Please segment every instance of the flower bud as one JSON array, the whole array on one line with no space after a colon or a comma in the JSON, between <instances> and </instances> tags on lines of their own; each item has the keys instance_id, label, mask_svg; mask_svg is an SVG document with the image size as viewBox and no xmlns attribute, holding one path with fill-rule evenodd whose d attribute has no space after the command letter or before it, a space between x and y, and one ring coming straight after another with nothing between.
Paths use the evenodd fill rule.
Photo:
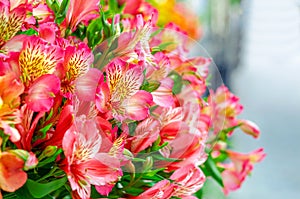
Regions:
<instances>
[{"instance_id":1,"label":"flower bud","mask_svg":"<svg viewBox=\"0 0 300 199\"><path fill-rule=\"evenodd\" d=\"M33 152L29 152L29 156L25 163L24 168L25 172L26 171L30 169L35 168L38 163L38 159L37 159L35 154Z\"/></svg>"},{"instance_id":2,"label":"flower bud","mask_svg":"<svg viewBox=\"0 0 300 199\"><path fill-rule=\"evenodd\" d=\"M134 165L131 161L129 162L125 165L124 166L124 171L123 169L124 172L133 173L134 175L135 171L135 166Z\"/></svg>"},{"instance_id":3,"label":"flower bud","mask_svg":"<svg viewBox=\"0 0 300 199\"><path fill-rule=\"evenodd\" d=\"M146 159L146 160L143 164L143 171L145 172L149 170L153 167L153 160L152 156L148 156Z\"/></svg>"},{"instance_id":4,"label":"flower bud","mask_svg":"<svg viewBox=\"0 0 300 199\"><path fill-rule=\"evenodd\" d=\"M57 151L57 146L47 146L39 157L39 160L41 160L45 158L53 156Z\"/></svg>"},{"instance_id":5,"label":"flower bud","mask_svg":"<svg viewBox=\"0 0 300 199\"><path fill-rule=\"evenodd\" d=\"M248 134L254 137L254 138L258 138L260 134L260 130L258 126L254 123L248 120L241 120L239 121L240 127L240 129L247 134Z\"/></svg>"},{"instance_id":6,"label":"flower bud","mask_svg":"<svg viewBox=\"0 0 300 199\"><path fill-rule=\"evenodd\" d=\"M124 157L129 160L131 160L135 157L133 155L128 149L124 148L123 153Z\"/></svg>"}]
</instances>

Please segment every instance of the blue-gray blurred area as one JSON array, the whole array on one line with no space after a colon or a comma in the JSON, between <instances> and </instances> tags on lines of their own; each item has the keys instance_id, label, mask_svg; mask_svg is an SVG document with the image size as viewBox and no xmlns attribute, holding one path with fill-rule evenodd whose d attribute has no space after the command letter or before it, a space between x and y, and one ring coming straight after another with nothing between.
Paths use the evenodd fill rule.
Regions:
<instances>
[{"instance_id":1,"label":"blue-gray blurred area","mask_svg":"<svg viewBox=\"0 0 300 199\"><path fill-rule=\"evenodd\" d=\"M247 118L258 124L261 130L261 136L257 141L237 131L233 140L236 151L249 152L260 147L264 147L268 157L261 163L256 165L253 173L245 182L240 190L232 193L226 198L233 199L300 199L300 22L300 2L295 0L244 0L240 1L220 0L189 0L199 12L203 18L204 38L200 41L213 58L218 66L226 85L230 87L233 92L240 97L240 101L244 106L244 110L240 118ZM207 199L219 199L223 198L217 189L214 194L206 196Z\"/></svg>"}]
</instances>

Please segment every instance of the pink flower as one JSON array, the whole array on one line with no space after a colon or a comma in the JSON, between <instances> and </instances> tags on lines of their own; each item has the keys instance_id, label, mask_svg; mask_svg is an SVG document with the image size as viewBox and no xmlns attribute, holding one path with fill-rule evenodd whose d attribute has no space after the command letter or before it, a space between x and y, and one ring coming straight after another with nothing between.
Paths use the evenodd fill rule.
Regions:
<instances>
[{"instance_id":1,"label":"pink flower","mask_svg":"<svg viewBox=\"0 0 300 199\"><path fill-rule=\"evenodd\" d=\"M125 19L122 21L124 28L123 32L121 34L118 38L118 44L117 48L113 50L113 53L114 57L121 57L129 54L129 59L132 59L132 54L130 57L130 53L135 53L136 55L135 49L139 51L139 55L140 54L145 57L149 57L148 56L152 57L150 50L148 41L149 41L150 36L152 27L152 17L147 21L145 22L142 15L138 14L133 20ZM142 61L146 61L145 59Z\"/></svg>"},{"instance_id":2,"label":"pink flower","mask_svg":"<svg viewBox=\"0 0 300 199\"><path fill-rule=\"evenodd\" d=\"M156 120L150 117L140 122L142 123L139 123L135 131L132 143L131 144L131 151L135 153L137 153L145 149L153 144L157 139L159 135L160 125L159 121Z\"/></svg>"},{"instance_id":3,"label":"pink flower","mask_svg":"<svg viewBox=\"0 0 300 199\"><path fill-rule=\"evenodd\" d=\"M174 105L174 101L175 101L173 96L172 89L174 84L173 80L169 78L166 78L159 82L161 83L159 87L155 91L151 92L151 93L153 97L153 102L162 107L170 107Z\"/></svg>"},{"instance_id":4,"label":"pink flower","mask_svg":"<svg viewBox=\"0 0 300 199\"><path fill-rule=\"evenodd\" d=\"M90 1L82 0L70 0L69 6L68 9L65 20L64 20L63 24L66 28L70 28L72 32L76 30L77 25L81 22L87 22L92 19L96 18L98 16L99 8L99 0L88 0Z\"/></svg>"},{"instance_id":5,"label":"pink flower","mask_svg":"<svg viewBox=\"0 0 300 199\"><path fill-rule=\"evenodd\" d=\"M180 168L173 173L170 177L170 179L175 181L173 183L177 185L173 195L180 198L189 196L201 189L206 179L205 176L198 166L194 165L195 164L191 164Z\"/></svg>"},{"instance_id":6,"label":"pink flower","mask_svg":"<svg viewBox=\"0 0 300 199\"><path fill-rule=\"evenodd\" d=\"M252 121L246 120L239 120L240 128L241 130L247 134L248 134L254 137L254 138L258 138L260 134L260 130L258 126L254 123Z\"/></svg>"},{"instance_id":7,"label":"pink flower","mask_svg":"<svg viewBox=\"0 0 300 199\"><path fill-rule=\"evenodd\" d=\"M223 85L217 89L215 93L214 94L211 90L211 94L209 98L209 102L210 106L205 107L204 110L204 114L211 115L212 124L214 129L214 132L217 133L221 131L222 129L226 129L238 125L238 121L236 118L238 114L240 114L243 109L243 107L239 102L239 98L230 92L228 88Z\"/></svg>"},{"instance_id":8,"label":"pink flower","mask_svg":"<svg viewBox=\"0 0 300 199\"><path fill-rule=\"evenodd\" d=\"M205 140L200 136L195 134L189 134L185 132L182 133L178 134L176 138L172 141L169 144L169 145L160 150L161 154L167 158L173 158L181 161L176 162L178 161L171 162L159 161L155 164L159 168L166 167L166 171L173 171L185 166L192 164L200 165L201 164L206 160L207 156L204 150L204 144Z\"/></svg>"},{"instance_id":9,"label":"pink flower","mask_svg":"<svg viewBox=\"0 0 300 199\"><path fill-rule=\"evenodd\" d=\"M103 81L104 78L102 72L99 70L95 68L90 68L87 72L87 73L79 77L78 78L75 83L76 90L76 94L79 100L86 101L93 101L98 98L100 94L99 93L97 97L96 95L96 91L98 84L98 82L103 82L103 84L105 84ZM99 107L101 107L106 105L105 99L99 99L101 103L105 103ZM108 90L104 92L109 92ZM105 94L101 95L102 96Z\"/></svg>"},{"instance_id":10,"label":"pink flower","mask_svg":"<svg viewBox=\"0 0 300 199\"><path fill-rule=\"evenodd\" d=\"M181 107L171 108L162 108L158 107L153 113L159 120L161 124L160 134L162 142L164 142L174 140L178 133L183 130L186 126L183 121L183 114L182 109Z\"/></svg>"},{"instance_id":11,"label":"pink flower","mask_svg":"<svg viewBox=\"0 0 300 199\"><path fill-rule=\"evenodd\" d=\"M67 96L75 92L75 81L80 77L87 73L91 64L93 63L94 57L90 49L89 48L85 43L81 42L76 47L71 45L66 47L64 60L63 65L63 66L65 73L63 74L62 81L62 92Z\"/></svg>"},{"instance_id":12,"label":"pink flower","mask_svg":"<svg viewBox=\"0 0 300 199\"><path fill-rule=\"evenodd\" d=\"M64 55L63 50L59 47L48 43L40 38L36 36L30 36L24 41L22 50L19 57L19 65L21 73L21 78L25 85L28 86L35 80L43 75L48 74L52 74L57 71L58 66L62 61Z\"/></svg>"},{"instance_id":13,"label":"pink flower","mask_svg":"<svg viewBox=\"0 0 300 199\"><path fill-rule=\"evenodd\" d=\"M147 198L156 199L167 199L171 197L173 193L174 189L174 185L167 180L163 180L157 183L152 187L148 189L144 192L138 196L136 197L132 197L135 199L143 199Z\"/></svg>"},{"instance_id":14,"label":"pink flower","mask_svg":"<svg viewBox=\"0 0 300 199\"><path fill-rule=\"evenodd\" d=\"M171 70L170 65L170 61L168 56L161 52L157 52L153 57L155 64L149 65L146 69L146 78L150 80L151 81L160 81L166 78Z\"/></svg>"},{"instance_id":15,"label":"pink flower","mask_svg":"<svg viewBox=\"0 0 300 199\"><path fill-rule=\"evenodd\" d=\"M221 164L219 165L225 169L222 173L222 175L224 186L224 193L227 194L231 191L233 191L240 188L242 184L245 180L246 178L252 171L255 163L257 163L261 161L265 158L266 154L264 153L262 148L259 149L254 151L248 154L243 154L227 150L228 157L232 160L232 162L227 164Z\"/></svg>"},{"instance_id":16,"label":"pink flower","mask_svg":"<svg viewBox=\"0 0 300 199\"><path fill-rule=\"evenodd\" d=\"M6 0L2 0L0 3L0 19L1 23L0 36L0 48L8 41L16 35L16 34L21 28L26 16L26 8L25 4L18 4L14 5L14 1Z\"/></svg>"},{"instance_id":17,"label":"pink flower","mask_svg":"<svg viewBox=\"0 0 300 199\"><path fill-rule=\"evenodd\" d=\"M29 108L34 111L36 112L45 111L45 112L49 111L53 104L55 95L56 94L60 91L60 80L54 75L53 75L47 74L49 75L44 75L35 80L33 84L31 86L28 91L28 95L26 96L25 101Z\"/></svg>"},{"instance_id":18,"label":"pink flower","mask_svg":"<svg viewBox=\"0 0 300 199\"><path fill-rule=\"evenodd\" d=\"M103 82L99 82L99 87L96 95L101 96L101 97L96 98L96 104L99 110L102 111L106 109L111 111L113 117L123 122L126 119L138 120L142 120L149 116L149 107L152 101L152 95L146 91L138 90L142 84L144 79L141 66L136 65L130 65L125 62L121 60L117 60L109 64L106 68L106 79L108 87L104 86Z\"/></svg>"},{"instance_id":19,"label":"pink flower","mask_svg":"<svg viewBox=\"0 0 300 199\"><path fill-rule=\"evenodd\" d=\"M62 167L68 176L72 191L76 191L79 196L83 199L87 199L90 197L91 189L91 185L102 186L116 182L121 174L120 163L118 159L105 153L100 153L99 151L101 146L102 140L96 121L93 119L87 119L84 114L80 116L76 118L75 122L71 128L65 133L63 140L63 148L66 158Z\"/></svg>"},{"instance_id":20,"label":"pink flower","mask_svg":"<svg viewBox=\"0 0 300 199\"><path fill-rule=\"evenodd\" d=\"M35 18L31 19L30 18L25 21L30 24L31 24L37 20L39 24L39 25L43 23L54 21L55 17L54 13L53 12L48 6L46 3L37 3L39 4L35 4L32 9L32 16Z\"/></svg>"}]
</instances>

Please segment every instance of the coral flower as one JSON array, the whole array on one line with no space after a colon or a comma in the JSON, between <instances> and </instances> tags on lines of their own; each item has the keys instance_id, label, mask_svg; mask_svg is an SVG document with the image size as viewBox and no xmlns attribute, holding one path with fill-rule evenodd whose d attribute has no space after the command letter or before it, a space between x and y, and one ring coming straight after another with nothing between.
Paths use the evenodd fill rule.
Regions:
<instances>
[{"instance_id":1,"label":"coral flower","mask_svg":"<svg viewBox=\"0 0 300 199\"><path fill-rule=\"evenodd\" d=\"M176 196L180 198L191 195L198 191L203 186L206 179L203 173L200 169L200 168L193 164L191 164L184 167L182 167L175 171L170 177L171 180L174 180L174 182L177 186L176 190L174 192L174 196Z\"/></svg>"},{"instance_id":2,"label":"coral flower","mask_svg":"<svg viewBox=\"0 0 300 199\"><path fill-rule=\"evenodd\" d=\"M24 87L23 85L16 76L16 74L10 71L6 71L6 74L0 76L0 129L3 129L5 134L11 135L10 136L10 140L14 142L18 141L20 139L20 135L18 131L13 127L11 125L17 124L21 122L21 115L19 110L18 107L20 104L20 96L23 92L24 91Z\"/></svg>"},{"instance_id":3,"label":"coral flower","mask_svg":"<svg viewBox=\"0 0 300 199\"><path fill-rule=\"evenodd\" d=\"M0 189L1 189L8 192L13 192L15 191L24 185L27 179L27 175L25 171L23 171L24 163L24 161L15 155L11 153L7 152L2 152L0 155ZM1 198L1 193L0 196Z\"/></svg>"},{"instance_id":4,"label":"coral flower","mask_svg":"<svg viewBox=\"0 0 300 199\"><path fill-rule=\"evenodd\" d=\"M102 186L113 183L113 182L117 181L121 173L120 168L120 163L118 159L105 153L100 153L99 150L101 146L102 141L102 137L100 135L99 130L94 120L88 120L84 115L80 115L82 116L76 118L74 125L65 133L62 144L66 158L62 167L67 174L72 190L76 192L83 199L87 199L90 197L91 189L91 185Z\"/></svg>"},{"instance_id":5,"label":"coral flower","mask_svg":"<svg viewBox=\"0 0 300 199\"><path fill-rule=\"evenodd\" d=\"M98 16L99 8L98 6L100 1L98 0L87 0L89 1L83 0L71 0L69 4L68 10L66 16L66 17L63 23L66 27L67 28L69 27L74 32L77 26L80 22L86 22Z\"/></svg>"},{"instance_id":6,"label":"coral flower","mask_svg":"<svg viewBox=\"0 0 300 199\"><path fill-rule=\"evenodd\" d=\"M227 164L220 164L221 168L222 167L226 169L222 172L222 176L224 184L224 193L227 194L231 191L233 191L239 189L246 178L252 171L254 167L254 164L259 162L263 160L265 158L266 154L264 153L262 148L260 148L248 154L243 154L228 150L227 149L227 153L232 162Z\"/></svg>"}]
</instances>

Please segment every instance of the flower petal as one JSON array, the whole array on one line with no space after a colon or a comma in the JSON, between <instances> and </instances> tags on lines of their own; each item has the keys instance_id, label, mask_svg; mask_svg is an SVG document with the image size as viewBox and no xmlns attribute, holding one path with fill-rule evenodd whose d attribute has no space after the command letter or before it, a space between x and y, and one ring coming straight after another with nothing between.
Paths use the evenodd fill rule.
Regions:
<instances>
[{"instance_id":1,"label":"flower petal","mask_svg":"<svg viewBox=\"0 0 300 199\"><path fill-rule=\"evenodd\" d=\"M95 99L97 86L99 81L103 78L102 72L100 70L93 68L92 68L84 75L83 75L77 79L76 84L76 93L77 95L79 100L86 101L94 101Z\"/></svg>"},{"instance_id":2,"label":"flower petal","mask_svg":"<svg viewBox=\"0 0 300 199\"><path fill-rule=\"evenodd\" d=\"M47 74L42 76L37 79L29 89L28 94L25 99L26 103L30 109L36 112L45 111L45 112L49 111L53 104L55 95L59 92L60 88L60 80L54 75Z\"/></svg>"},{"instance_id":3,"label":"flower petal","mask_svg":"<svg viewBox=\"0 0 300 199\"><path fill-rule=\"evenodd\" d=\"M123 104L126 109L126 115L128 115L130 119L135 120L142 120L148 117L150 113L149 111L149 107L152 102L153 99L151 94L148 92L141 90L139 91L127 101Z\"/></svg>"}]
</instances>

